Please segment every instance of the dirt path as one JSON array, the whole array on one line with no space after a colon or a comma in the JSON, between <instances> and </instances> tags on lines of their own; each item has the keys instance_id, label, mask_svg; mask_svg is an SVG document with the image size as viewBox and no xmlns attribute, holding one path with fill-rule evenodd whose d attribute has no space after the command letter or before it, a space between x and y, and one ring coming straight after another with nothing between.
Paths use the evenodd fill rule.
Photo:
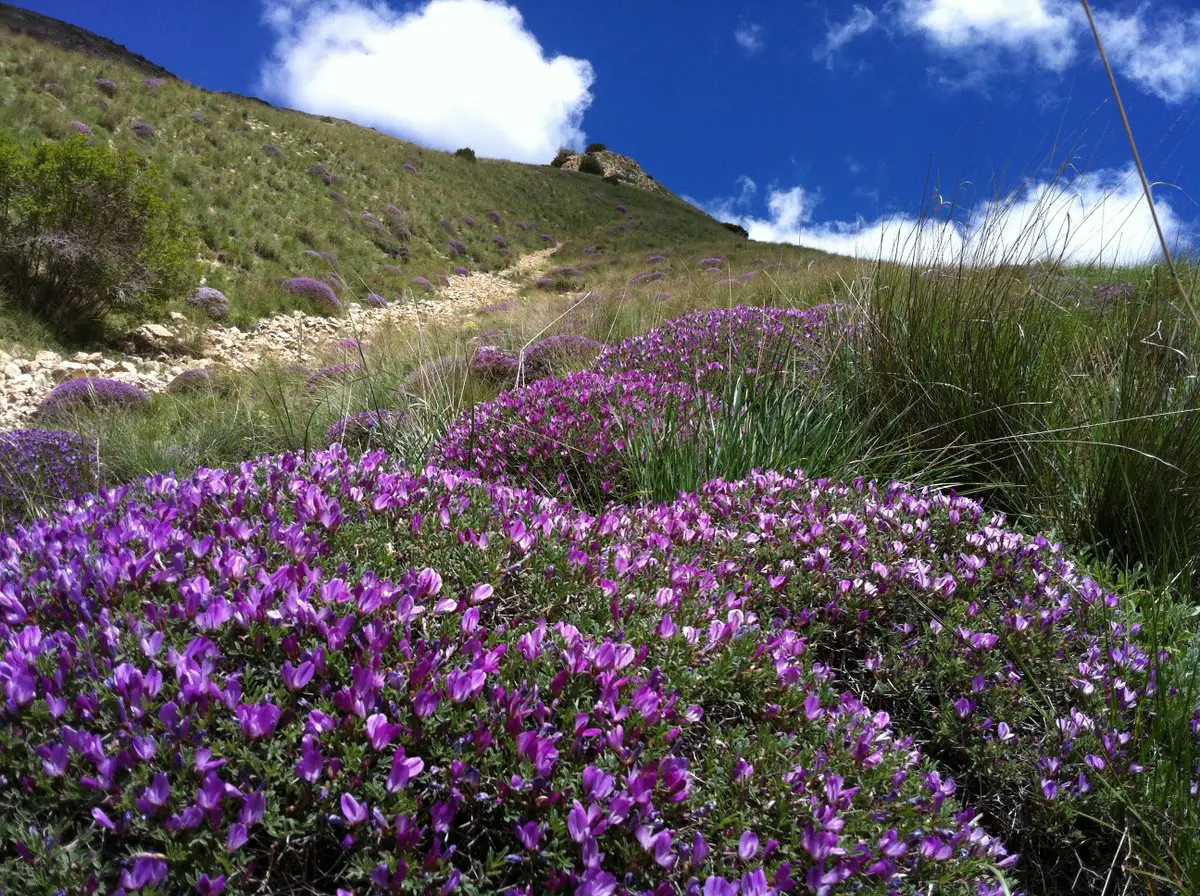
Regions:
<instances>
[{"instance_id":1,"label":"dirt path","mask_svg":"<svg viewBox=\"0 0 1200 896\"><path fill-rule=\"evenodd\" d=\"M525 282L540 275L554 249L547 249L521 256L511 267L496 273L473 273L466 277L452 277L450 282L425 298L397 301L382 309L351 303L344 318L317 317L298 311L263 319L248 331L212 324L205 333L202 357L173 357L164 351L152 357L81 352L68 356L45 350L30 358L17 358L0 350L0 431L33 425L38 403L60 382L77 377L101 376L137 385L150 392L162 392L183 370L201 368L251 370L268 361L309 366L341 339L366 336L383 325L404 323L420 326L429 321L445 322L467 317L479 308L515 299ZM150 342L168 343L177 339L176 330L160 325L149 325L138 332Z\"/></svg>"}]
</instances>

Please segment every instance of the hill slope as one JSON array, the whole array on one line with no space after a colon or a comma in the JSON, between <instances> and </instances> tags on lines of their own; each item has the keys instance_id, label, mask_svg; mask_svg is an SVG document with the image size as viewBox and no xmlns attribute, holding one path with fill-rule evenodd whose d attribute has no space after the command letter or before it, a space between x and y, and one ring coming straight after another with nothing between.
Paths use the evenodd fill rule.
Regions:
<instances>
[{"instance_id":1,"label":"hill slope","mask_svg":"<svg viewBox=\"0 0 1200 896\"><path fill-rule=\"evenodd\" d=\"M459 265L482 271L506 265L514 255L559 241L623 251L697 240L735 242L719 223L671 194L548 167L481 159L475 163L342 121L276 108L259 100L200 90L109 41L57 21L0 4L0 128L29 141L67 138L85 124L97 140L132 149L161 165L197 233L197 254L206 282L229 293L235 321L244 322L295 304L277 286L282 277L341 275L348 295L362 297L368 290L390 295L411 287L415 278L449 274Z\"/></svg>"}]
</instances>

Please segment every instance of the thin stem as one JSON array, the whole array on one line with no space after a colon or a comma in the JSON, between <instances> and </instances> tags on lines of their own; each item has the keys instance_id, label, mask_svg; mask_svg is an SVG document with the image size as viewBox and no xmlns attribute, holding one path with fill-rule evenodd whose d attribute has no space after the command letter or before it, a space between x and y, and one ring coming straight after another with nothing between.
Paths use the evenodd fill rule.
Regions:
<instances>
[{"instance_id":1,"label":"thin stem","mask_svg":"<svg viewBox=\"0 0 1200 896\"><path fill-rule=\"evenodd\" d=\"M1178 275L1165 235L1158 217L1149 182L1140 155L1126 110L1120 94L1113 70L1098 29L1088 0L1081 0L1081 2L1109 80L1131 149L1132 153L1168 269L1182 298L1199 323L1200 317Z\"/></svg>"}]
</instances>

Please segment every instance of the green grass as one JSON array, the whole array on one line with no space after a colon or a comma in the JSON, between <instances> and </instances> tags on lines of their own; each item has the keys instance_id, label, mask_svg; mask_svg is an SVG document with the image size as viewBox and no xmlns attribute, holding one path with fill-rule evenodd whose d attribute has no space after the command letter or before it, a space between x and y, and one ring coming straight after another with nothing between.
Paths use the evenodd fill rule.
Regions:
<instances>
[{"instance_id":1,"label":"green grass","mask_svg":"<svg viewBox=\"0 0 1200 896\"><path fill-rule=\"evenodd\" d=\"M347 284L345 297L362 299L368 290L393 297L409 288L415 275L433 278L462 263L475 270L494 270L510 262L492 238L505 237L513 255L545 247L542 233L576 246L595 245L615 252L638 251L657 244L702 240L728 247L736 241L718 222L674 196L543 166L482 159L474 163L339 120L305 115L236 96L210 93L171 78L155 89L144 86L142 70L118 60L84 56L7 31L0 47L0 129L29 142L71 135L71 121L84 121L101 141L129 148L158 163L183 204L207 281L231 296L234 323L241 325L296 304L277 287L283 276L324 276L330 265L304 251L332 252ZM150 123L158 135L153 141L138 138L128 128L135 119ZM109 98L95 86L98 77L117 82L120 88ZM448 247L452 238L467 245L468 258L455 258ZM334 182L327 185L313 166L323 166ZM382 231L362 215L372 214L382 222ZM484 217L488 211L499 212L501 224ZM385 210L391 205L403 211L399 218ZM615 210L623 203L634 220ZM267 146L276 147L282 155L268 155Z\"/></svg>"}]
</instances>

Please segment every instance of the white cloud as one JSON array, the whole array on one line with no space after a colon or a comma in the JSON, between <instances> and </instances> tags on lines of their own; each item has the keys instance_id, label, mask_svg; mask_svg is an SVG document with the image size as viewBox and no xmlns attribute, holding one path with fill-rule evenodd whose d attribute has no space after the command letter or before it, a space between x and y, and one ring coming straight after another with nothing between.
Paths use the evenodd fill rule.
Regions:
<instances>
[{"instance_id":1,"label":"white cloud","mask_svg":"<svg viewBox=\"0 0 1200 896\"><path fill-rule=\"evenodd\" d=\"M796 244L866 259L893 259L924 265L962 263L970 264L1021 263L1050 258L1073 264L1091 263L1124 265L1142 262L1158 255L1158 243L1137 177L1131 168L1094 171L1067 181L1030 183L1025 189L1005 199L980 203L962 220L892 214L872 220L814 222L812 213L820 197L799 186L772 190L767 196L767 216L759 217L745 212L741 200L716 200L704 206L711 215L743 225L753 240ZM1186 240L1190 235L1170 205L1159 200L1159 217L1171 242Z\"/></svg>"},{"instance_id":2,"label":"white cloud","mask_svg":"<svg viewBox=\"0 0 1200 896\"><path fill-rule=\"evenodd\" d=\"M734 36L735 41L746 53L753 55L762 50L764 45L762 38L762 25L742 22L735 31Z\"/></svg>"},{"instance_id":3,"label":"white cloud","mask_svg":"<svg viewBox=\"0 0 1200 896\"><path fill-rule=\"evenodd\" d=\"M1019 52L1032 51L1043 66L1061 72L1073 59L1076 52L1075 36L1081 16L1072 16L1066 0L902 0L900 15L902 24L921 33L940 47L952 51L969 51L987 47L997 47Z\"/></svg>"},{"instance_id":4,"label":"white cloud","mask_svg":"<svg viewBox=\"0 0 1200 896\"><path fill-rule=\"evenodd\" d=\"M938 76L941 87L976 89L1007 68L998 65L998 55L1004 53L1007 62L1029 59L1048 71L1061 72L1081 59L1096 60L1089 29L1078 3L1073 0L900 0L894 15L900 30L921 35L940 50L964 61L965 73L959 77ZM1200 94L1200 12L1185 13L1168 7L1156 8L1149 24L1145 5L1128 16L1099 10L1096 15L1098 27L1119 77L1126 78L1143 91L1170 103L1180 103Z\"/></svg>"},{"instance_id":5,"label":"white cloud","mask_svg":"<svg viewBox=\"0 0 1200 896\"><path fill-rule=\"evenodd\" d=\"M1200 11L1177 19L1159 13L1152 25L1147 26L1142 19L1143 10L1139 9L1131 16L1123 17L1110 14L1097 14L1097 25L1115 68L1146 91L1170 103L1180 103L1200 94Z\"/></svg>"},{"instance_id":6,"label":"white cloud","mask_svg":"<svg viewBox=\"0 0 1200 896\"><path fill-rule=\"evenodd\" d=\"M828 68L833 68L833 56L851 41L873 29L877 23L877 16L868 8L855 4L851 16L844 22L830 28L821 44L816 47L813 52L814 59L825 62Z\"/></svg>"},{"instance_id":7,"label":"white cloud","mask_svg":"<svg viewBox=\"0 0 1200 896\"><path fill-rule=\"evenodd\" d=\"M498 0L433 0L402 14L381 3L371 4L365 0L264 0L264 20L276 33L276 44L261 73L264 92L294 107L314 113L335 115L385 130L435 148L448 149L469 145L481 155L545 163L560 146L583 146L582 116L592 100L593 69L588 61L560 55L550 58L526 27L518 9Z\"/></svg>"}]
</instances>

